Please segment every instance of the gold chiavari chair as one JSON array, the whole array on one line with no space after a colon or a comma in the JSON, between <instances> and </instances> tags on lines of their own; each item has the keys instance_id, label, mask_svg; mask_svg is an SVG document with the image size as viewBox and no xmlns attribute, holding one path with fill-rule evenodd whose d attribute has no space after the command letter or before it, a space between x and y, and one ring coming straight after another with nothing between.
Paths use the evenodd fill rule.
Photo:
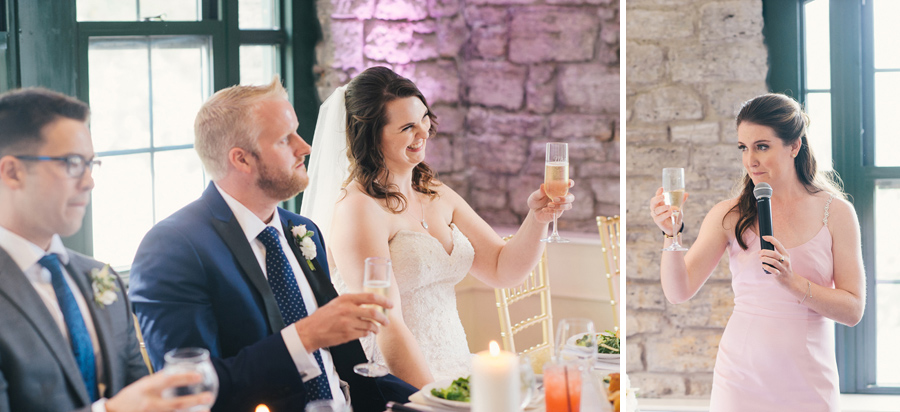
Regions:
<instances>
[{"instance_id":1,"label":"gold chiavari chair","mask_svg":"<svg viewBox=\"0 0 900 412\"><path fill-rule=\"evenodd\" d=\"M606 217L597 216L596 218L602 246L603 257L610 298L610 302L615 324L615 330L619 331L619 319L617 307L617 298L614 286L614 278L620 281L619 249L620 247L620 216Z\"/></svg>"},{"instance_id":2,"label":"gold chiavari chair","mask_svg":"<svg viewBox=\"0 0 900 412\"><path fill-rule=\"evenodd\" d=\"M150 374L155 373L153 368L147 351L145 345L142 335L138 319L133 313L133 319L136 335L139 342L141 354Z\"/></svg>"},{"instance_id":3,"label":"gold chiavari chair","mask_svg":"<svg viewBox=\"0 0 900 412\"><path fill-rule=\"evenodd\" d=\"M548 274L546 249L537 266L526 278L522 284L511 288L495 289L495 296L500 320L502 341L504 350L522 355L528 355L535 373L542 373L542 366L551 359L554 342L549 280ZM510 306L533 296L538 296L540 301L540 313L513 324L510 317ZM536 325L541 325L541 342L518 352L515 342L515 336L524 330ZM510 236L504 239L509 240Z\"/></svg>"}]
</instances>

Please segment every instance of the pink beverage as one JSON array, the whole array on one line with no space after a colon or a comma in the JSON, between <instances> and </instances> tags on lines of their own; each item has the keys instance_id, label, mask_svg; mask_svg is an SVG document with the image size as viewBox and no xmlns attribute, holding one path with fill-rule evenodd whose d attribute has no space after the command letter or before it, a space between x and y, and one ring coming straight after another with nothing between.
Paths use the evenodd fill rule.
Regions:
<instances>
[{"instance_id":1,"label":"pink beverage","mask_svg":"<svg viewBox=\"0 0 900 412\"><path fill-rule=\"evenodd\" d=\"M581 373L578 367L573 365L557 364L548 364L544 366L544 378L545 400L546 412L580 412L582 382L581 377Z\"/></svg>"}]
</instances>

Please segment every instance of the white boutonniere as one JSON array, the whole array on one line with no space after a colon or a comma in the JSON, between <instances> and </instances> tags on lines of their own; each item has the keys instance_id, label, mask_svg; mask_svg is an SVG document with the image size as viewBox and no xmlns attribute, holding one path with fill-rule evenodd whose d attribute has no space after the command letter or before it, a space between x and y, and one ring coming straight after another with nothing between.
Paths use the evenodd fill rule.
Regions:
<instances>
[{"instance_id":1,"label":"white boutonniere","mask_svg":"<svg viewBox=\"0 0 900 412\"><path fill-rule=\"evenodd\" d=\"M94 301L102 308L115 302L118 298L117 291L119 291L115 278L110 272L110 267L107 263L103 268L99 269L95 268L90 271L90 275L92 282L92 288L94 295Z\"/></svg>"},{"instance_id":2,"label":"white boutonniere","mask_svg":"<svg viewBox=\"0 0 900 412\"><path fill-rule=\"evenodd\" d=\"M317 254L316 246L312 238L314 232L310 230L307 230L305 225L299 225L290 227L291 234L293 235L302 254L305 259L307 264L311 271L315 271L315 267L311 261L316 258Z\"/></svg>"}]
</instances>

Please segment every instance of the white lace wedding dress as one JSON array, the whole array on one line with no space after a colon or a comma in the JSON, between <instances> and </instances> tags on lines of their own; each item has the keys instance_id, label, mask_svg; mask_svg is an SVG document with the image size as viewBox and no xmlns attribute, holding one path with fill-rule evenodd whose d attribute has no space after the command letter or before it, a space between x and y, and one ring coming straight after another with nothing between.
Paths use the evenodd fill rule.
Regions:
<instances>
[{"instance_id":1,"label":"white lace wedding dress","mask_svg":"<svg viewBox=\"0 0 900 412\"><path fill-rule=\"evenodd\" d=\"M470 354L466 336L458 314L455 287L466 275L470 269L474 258L474 250L468 239L455 225L451 224L453 248L449 255L438 240L427 234L408 230L400 230L389 243L393 270L399 289L404 321L416 340L435 380L454 379L470 374ZM360 339L365 351L370 360L385 366L384 358L372 336ZM334 271L333 280L339 293L345 293L347 288L338 271Z\"/></svg>"}]
</instances>

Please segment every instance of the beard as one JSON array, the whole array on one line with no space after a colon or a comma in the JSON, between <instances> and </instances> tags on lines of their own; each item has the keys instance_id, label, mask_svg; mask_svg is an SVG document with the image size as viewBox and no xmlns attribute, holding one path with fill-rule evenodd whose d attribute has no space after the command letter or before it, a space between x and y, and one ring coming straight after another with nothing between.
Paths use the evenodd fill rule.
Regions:
<instances>
[{"instance_id":1,"label":"beard","mask_svg":"<svg viewBox=\"0 0 900 412\"><path fill-rule=\"evenodd\" d=\"M285 172L280 174L278 170L271 169L264 163L259 163L259 176L257 180L257 186L270 197L284 201L293 198L301 192L308 186L309 177L304 173Z\"/></svg>"}]
</instances>

